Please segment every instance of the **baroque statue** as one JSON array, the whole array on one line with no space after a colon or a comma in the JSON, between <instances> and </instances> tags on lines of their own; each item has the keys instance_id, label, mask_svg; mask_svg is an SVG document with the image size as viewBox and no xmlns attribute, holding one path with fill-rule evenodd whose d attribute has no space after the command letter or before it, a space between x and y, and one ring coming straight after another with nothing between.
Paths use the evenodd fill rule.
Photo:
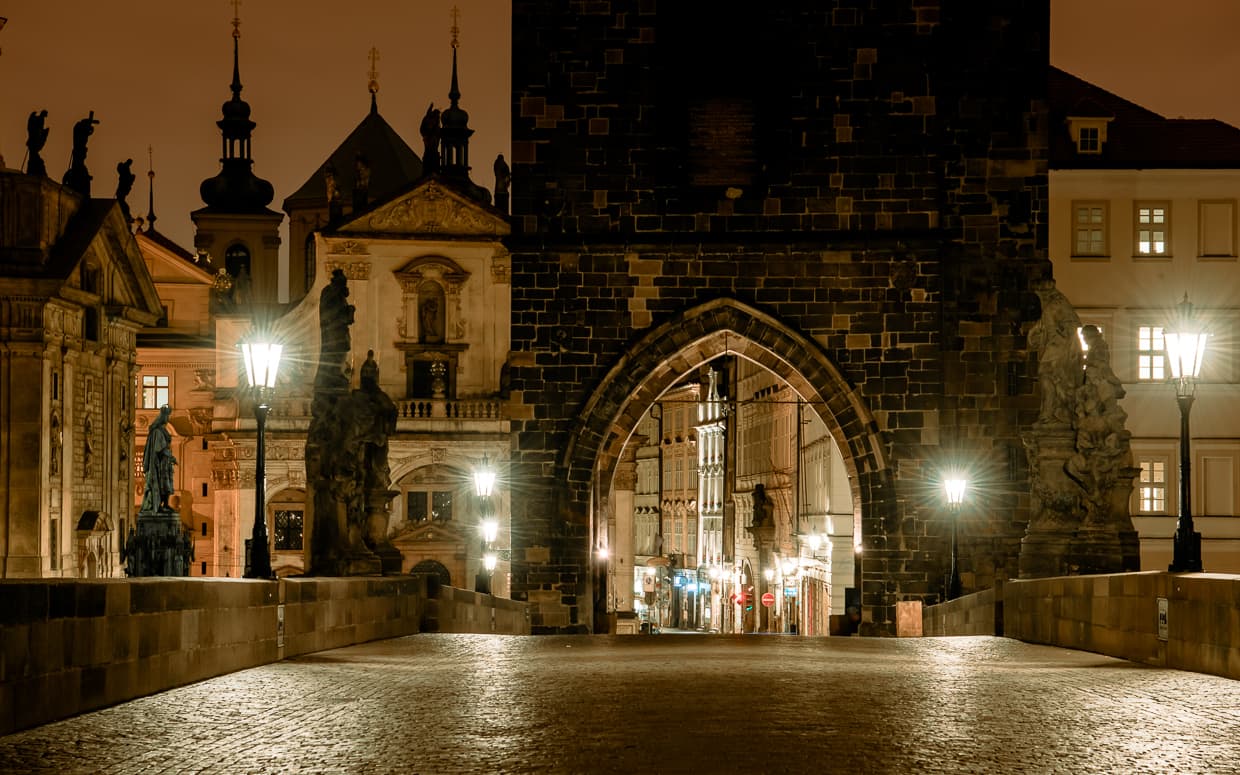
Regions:
<instances>
[{"instance_id":1,"label":"baroque statue","mask_svg":"<svg viewBox=\"0 0 1240 775\"><path fill-rule=\"evenodd\" d=\"M1033 510L1022 545L1020 561L1022 577L1115 572L1139 569L1139 549L1129 510L1129 499L1138 469L1133 467L1125 413L1118 401L1125 396L1122 384L1111 368L1107 343L1097 325L1082 325L1070 303L1055 287L1052 280L1034 285L1042 307L1041 318L1029 333L1028 342L1038 354L1038 385L1041 395L1038 420L1024 437L1029 463Z\"/></svg>"},{"instance_id":2,"label":"baroque statue","mask_svg":"<svg viewBox=\"0 0 1240 775\"><path fill-rule=\"evenodd\" d=\"M400 572L400 555L387 538L390 500L398 493L392 490L388 454L389 439L395 432L398 412L395 404L379 385L379 366L371 349L359 371L359 388L350 391L345 363L349 350L349 327L353 321L353 306L347 304L347 278L338 268L320 298L321 349L305 452L307 499L311 521L309 574L314 575L359 575Z\"/></svg>"},{"instance_id":3,"label":"baroque statue","mask_svg":"<svg viewBox=\"0 0 1240 775\"><path fill-rule=\"evenodd\" d=\"M49 111L43 110L38 112L32 112L28 118L27 125L27 139L26 143L28 155L26 174L43 177L47 175L45 164L41 156L41 152L48 138L50 130L44 125Z\"/></svg>"},{"instance_id":4,"label":"baroque statue","mask_svg":"<svg viewBox=\"0 0 1240 775\"><path fill-rule=\"evenodd\" d=\"M171 434L167 426L172 409L165 404L149 428L143 455L144 489L141 512L153 512L172 511L168 500L174 491L174 467L176 460L171 451Z\"/></svg>"}]
</instances>

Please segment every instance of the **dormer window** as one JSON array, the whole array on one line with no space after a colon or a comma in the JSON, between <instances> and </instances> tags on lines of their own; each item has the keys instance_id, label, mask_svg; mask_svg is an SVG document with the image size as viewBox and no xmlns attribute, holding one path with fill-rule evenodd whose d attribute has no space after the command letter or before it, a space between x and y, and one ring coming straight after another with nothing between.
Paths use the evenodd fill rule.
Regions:
<instances>
[{"instance_id":1,"label":"dormer window","mask_svg":"<svg viewBox=\"0 0 1240 775\"><path fill-rule=\"evenodd\" d=\"M1101 149L1101 145L1099 137L1100 132L1097 127L1089 126L1081 127L1078 136L1078 151L1081 153L1099 153Z\"/></svg>"},{"instance_id":2,"label":"dormer window","mask_svg":"<svg viewBox=\"0 0 1240 775\"><path fill-rule=\"evenodd\" d=\"M1076 145L1077 153L1085 155L1097 155L1102 153L1103 147L1107 139L1107 124L1113 119L1104 117L1069 117L1068 120L1070 133Z\"/></svg>"}]
</instances>

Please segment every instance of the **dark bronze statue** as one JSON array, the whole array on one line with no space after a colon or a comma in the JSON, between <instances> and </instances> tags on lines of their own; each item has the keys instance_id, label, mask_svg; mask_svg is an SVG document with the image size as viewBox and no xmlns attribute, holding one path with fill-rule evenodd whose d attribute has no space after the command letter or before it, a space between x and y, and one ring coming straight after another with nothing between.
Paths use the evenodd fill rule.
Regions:
<instances>
[{"instance_id":1,"label":"dark bronze statue","mask_svg":"<svg viewBox=\"0 0 1240 775\"><path fill-rule=\"evenodd\" d=\"M127 197L132 190L136 177L132 171L133 159L129 159L117 164L118 182L116 192L116 198L127 222L133 222Z\"/></svg>"},{"instance_id":2,"label":"dark bronze statue","mask_svg":"<svg viewBox=\"0 0 1240 775\"><path fill-rule=\"evenodd\" d=\"M441 113L431 103L421 123L420 130L424 145L423 164L424 173L430 174L438 171L440 164L440 127Z\"/></svg>"},{"instance_id":3,"label":"dark bronze statue","mask_svg":"<svg viewBox=\"0 0 1240 775\"><path fill-rule=\"evenodd\" d=\"M497 156L494 163L495 185L495 205L497 209L507 212L509 207L509 191L511 180L511 173L502 153Z\"/></svg>"},{"instance_id":4,"label":"dark bronze statue","mask_svg":"<svg viewBox=\"0 0 1240 775\"><path fill-rule=\"evenodd\" d=\"M28 118L27 127L27 139L26 143L28 151L27 174L46 177L47 173L45 164L40 154L48 138L49 130L44 124L48 113L47 109L39 112L32 112Z\"/></svg>"},{"instance_id":5,"label":"dark bronze statue","mask_svg":"<svg viewBox=\"0 0 1240 775\"><path fill-rule=\"evenodd\" d=\"M321 336L319 366L316 378L316 388L344 389L348 386L348 378L345 371L345 362L351 347L349 328L354 322L354 306L348 303L349 291L346 278L342 270L338 268L333 270L330 282L321 292L319 305L320 331Z\"/></svg>"},{"instance_id":6,"label":"dark bronze statue","mask_svg":"<svg viewBox=\"0 0 1240 775\"><path fill-rule=\"evenodd\" d=\"M171 449L171 434L167 425L172 410L166 405L161 408L157 417L150 426L143 454L143 469L145 481L141 513L152 513L171 510L169 499L174 491L174 466L176 462Z\"/></svg>"},{"instance_id":7,"label":"dark bronze statue","mask_svg":"<svg viewBox=\"0 0 1240 775\"><path fill-rule=\"evenodd\" d=\"M94 116L93 109L87 117L76 122L72 131L73 144L71 154L71 163L63 179L63 183L86 197L90 197L91 177L87 170L85 163L87 155L87 143L94 131L94 127L100 123Z\"/></svg>"}]
</instances>

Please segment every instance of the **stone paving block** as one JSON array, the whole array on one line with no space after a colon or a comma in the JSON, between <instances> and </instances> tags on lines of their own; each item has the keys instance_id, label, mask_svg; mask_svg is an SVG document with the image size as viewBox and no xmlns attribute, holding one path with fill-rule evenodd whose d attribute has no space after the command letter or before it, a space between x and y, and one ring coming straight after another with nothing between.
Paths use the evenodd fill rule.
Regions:
<instances>
[{"instance_id":1,"label":"stone paving block","mask_svg":"<svg viewBox=\"0 0 1240 775\"><path fill-rule=\"evenodd\" d=\"M1235 681L1212 676L1146 667L1098 655L987 637L887 639L679 635L656 636L562 636L418 635L317 653L224 676L0 738L0 772L111 773L523 773L769 773L834 772L887 773L1230 773L1240 761L1240 708Z\"/></svg>"}]
</instances>

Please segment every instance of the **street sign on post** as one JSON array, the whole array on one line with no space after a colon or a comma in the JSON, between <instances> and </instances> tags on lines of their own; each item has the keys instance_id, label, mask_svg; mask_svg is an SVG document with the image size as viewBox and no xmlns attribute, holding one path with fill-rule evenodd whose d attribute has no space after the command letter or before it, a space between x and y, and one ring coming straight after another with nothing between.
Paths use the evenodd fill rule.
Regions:
<instances>
[{"instance_id":1,"label":"street sign on post","mask_svg":"<svg viewBox=\"0 0 1240 775\"><path fill-rule=\"evenodd\" d=\"M761 602L766 607L771 607L774 605L775 599L774 593L767 592L762 595Z\"/></svg>"}]
</instances>

